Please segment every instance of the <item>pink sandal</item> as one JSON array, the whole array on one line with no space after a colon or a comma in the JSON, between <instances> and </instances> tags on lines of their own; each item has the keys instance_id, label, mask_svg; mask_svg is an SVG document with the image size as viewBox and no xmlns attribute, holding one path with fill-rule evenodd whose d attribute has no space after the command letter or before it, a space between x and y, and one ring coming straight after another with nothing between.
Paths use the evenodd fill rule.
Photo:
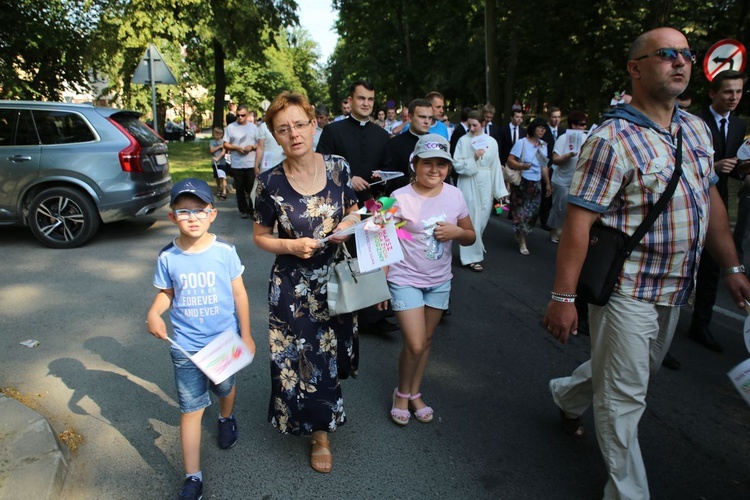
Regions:
<instances>
[{"instance_id":1,"label":"pink sandal","mask_svg":"<svg viewBox=\"0 0 750 500\"><path fill-rule=\"evenodd\" d=\"M408 393L404 394L399 392L397 387L394 390L392 401L392 408L390 412L391 418L393 422L399 425L404 426L408 424L411 416L409 410L405 409L407 410L396 408L396 398L407 399L411 399L411 395Z\"/></svg>"},{"instance_id":2,"label":"pink sandal","mask_svg":"<svg viewBox=\"0 0 750 500\"><path fill-rule=\"evenodd\" d=\"M428 406L426 406L413 412L416 419L420 422L424 423L428 423L433 420L434 412L432 408ZM409 397L410 402L421 398L421 393L416 394Z\"/></svg>"}]
</instances>

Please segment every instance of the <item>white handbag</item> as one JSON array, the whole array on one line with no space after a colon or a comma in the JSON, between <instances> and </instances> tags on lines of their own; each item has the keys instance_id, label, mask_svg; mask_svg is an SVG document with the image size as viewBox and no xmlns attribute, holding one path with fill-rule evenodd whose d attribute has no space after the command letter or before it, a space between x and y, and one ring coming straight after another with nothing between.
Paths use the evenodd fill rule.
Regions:
<instances>
[{"instance_id":1,"label":"white handbag","mask_svg":"<svg viewBox=\"0 0 750 500\"><path fill-rule=\"evenodd\" d=\"M327 300L330 317L354 312L390 299L390 294L384 272L381 267L365 273L359 271L358 259L352 257L345 245L341 244L345 259L333 264L327 287Z\"/></svg>"}]
</instances>

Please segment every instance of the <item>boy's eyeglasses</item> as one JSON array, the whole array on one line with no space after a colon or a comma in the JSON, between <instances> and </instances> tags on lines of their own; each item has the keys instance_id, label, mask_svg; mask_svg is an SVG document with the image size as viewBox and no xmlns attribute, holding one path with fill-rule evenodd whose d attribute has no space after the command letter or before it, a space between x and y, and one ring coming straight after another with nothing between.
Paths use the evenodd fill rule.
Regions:
<instances>
[{"instance_id":1,"label":"boy's eyeglasses","mask_svg":"<svg viewBox=\"0 0 750 500\"><path fill-rule=\"evenodd\" d=\"M285 136L289 134L293 130L300 132L312 123L312 120L305 122L299 122L293 125L289 126L283 126L277 129L276 128L276 133L280 135Z\"/></svg>"},{"instance_id":2,"label":"boy's eyeglasses","mask_svg":"<svg viewBox=\"0 0 750 500\"><path fill-rule=\"evenodd\" d=\"M193 217L198 220L206 220L213 209L209 208L199 210L179 209L172 211L174 215L176 220L181 221L188 221Z\"/></svg>"},{"instance_id":3,"label":"boy's eyeglasses","mask_svg":"<svg viewBox=\"0 0 750 500\"><path fill-rule=\"evenodd\" d=\"M666 62L672 62L676 61L679 55L682 55L685 60L695 64L696 60L696 54L694 50L687 48L683 49L671 48L661 48L652 53L635 58L633 60L641 60L650 57L657 57Z\"/></svg>"}]
</instances>

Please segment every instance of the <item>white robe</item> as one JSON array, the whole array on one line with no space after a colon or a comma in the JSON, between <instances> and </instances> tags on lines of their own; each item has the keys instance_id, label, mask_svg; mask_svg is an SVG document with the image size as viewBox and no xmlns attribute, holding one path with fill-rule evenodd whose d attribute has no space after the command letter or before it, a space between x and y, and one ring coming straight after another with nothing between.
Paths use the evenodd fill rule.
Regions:
<instances>
[{"instance_id":1,"label":"white robe","mask_svg":"<svg viewBox=\"0 0 750 500\"><path fill-rule=\"evenodd\" d=\"M502 167L499 158L498 146L495 139L485 134L474 136L469 133L460 138L456 147L453 166L459 175L457 186L463 193L476 235L476 242L470 246L460 246L460 256L462 265L466 265L480 262L484 259L483 253L485 249L482 241L482 234L487 225L493 206L494 199L499 199L508 195L503 176ZM487 146L486 152L479 160L475 160L475 150L472 144L473 139L484 140Z\"/></svg>"}]
</instances>

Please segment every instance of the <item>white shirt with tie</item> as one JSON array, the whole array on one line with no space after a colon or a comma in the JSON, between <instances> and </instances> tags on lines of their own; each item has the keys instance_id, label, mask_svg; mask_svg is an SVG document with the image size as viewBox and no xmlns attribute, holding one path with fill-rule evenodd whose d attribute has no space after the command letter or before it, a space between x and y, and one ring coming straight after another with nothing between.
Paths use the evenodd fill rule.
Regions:
<instances>
[{"instance_id":1,"label":"white shirt with tie","mask_svg":"<svg viewBox=\"0 0 750 500\"><path fill-rule=\"evenodd\" d=\"M517 141L519 136L518 127L517 125L512 125L514 124L510 123L508 125L510 129L511 135L512 145L514 145Z\"/></svg>"},{"instance_id":2,"label":"white shirt with tie","mask_svg":"<svg viewBox=\"0 0 750 500\"><path fill-rule=\"evenodd\" d=\"M552 135L553 135L554 141L556 141L558 137L558 129L556 128L549 127L549 129Z\"/></svg>"},{"instance_id":3,"label":"white shirt with tie","mask_svg":"<svg viewBox=\"0 0 750 500\"><path fill-rule=\"evenodd\" d=\"M712 106L709 106L709 109L716 122L717 130L721 130L721 120L723 119L725 120L724 141L726 141L728 126L730 112L728 112L724 115L719 114L714 110Z\"/></svg>"}]
</instances>

